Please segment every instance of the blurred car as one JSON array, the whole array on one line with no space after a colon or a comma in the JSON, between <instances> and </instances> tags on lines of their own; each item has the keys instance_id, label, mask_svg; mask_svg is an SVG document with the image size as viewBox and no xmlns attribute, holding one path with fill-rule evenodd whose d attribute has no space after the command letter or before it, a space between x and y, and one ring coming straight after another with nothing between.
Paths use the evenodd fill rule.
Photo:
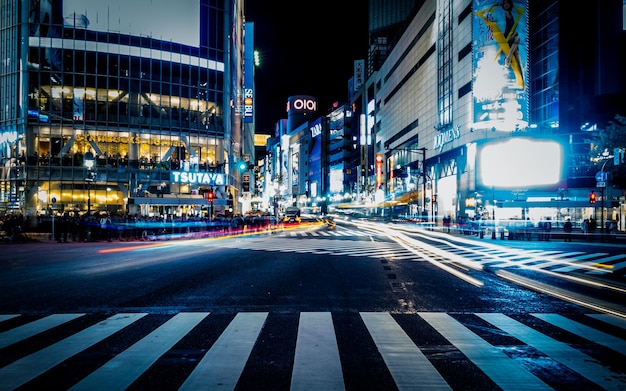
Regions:
<instances>
[{"instance_id":1,"label":"blurred car","mask_svg":"<svg viewBox=\"0 0 626 391\"><path fill-rule=\"evenodd\" d=\"M300 223L301 221L301 212L299 208L297 207L288 207L285 211L283 218L283 222L286 223Z\"/></svg>"}]
</instances>

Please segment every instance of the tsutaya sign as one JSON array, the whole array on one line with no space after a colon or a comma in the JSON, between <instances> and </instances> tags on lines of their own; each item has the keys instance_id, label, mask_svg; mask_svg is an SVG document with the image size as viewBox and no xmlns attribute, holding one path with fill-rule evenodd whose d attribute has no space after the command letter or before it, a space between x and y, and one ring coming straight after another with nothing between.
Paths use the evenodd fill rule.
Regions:
<instances>
[{"instance_id":1,"label":"tsutaya sign","mask_svg":"<svg viewBox=\"0 0 626 391\"><path fill-rule=\"evenodd\" d=\"M225 185L225 174L219 173L196 172L178 171L172 171L170 175L170 182L173 183L189 184L202 185L209 185L214 186Z\"/></svg>"}]
</instances>

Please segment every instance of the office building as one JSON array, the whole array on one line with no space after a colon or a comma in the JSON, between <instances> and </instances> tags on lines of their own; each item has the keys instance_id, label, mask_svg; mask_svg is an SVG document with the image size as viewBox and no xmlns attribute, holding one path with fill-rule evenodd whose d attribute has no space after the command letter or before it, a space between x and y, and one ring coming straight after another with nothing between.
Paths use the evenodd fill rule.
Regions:
<instances>
[{"instance_id":1,"label":"office building","mask_svg":"<svg viewBox=\"0 0 626 391\"><path fill-rule=\"evenodd\" d=\"M0 156L2 160L0 184L0 213L20 213L32 218L56 214L102 213L160 218L204 217L209 213L237 213L241 206L242 174L235 165L254 152L250 124L252 96L244 96L244 70L245 40L243 1L188 0L173 2L161 0L105 1L1 0L0 32L2 39L0 50L4 63L0 71ZM215 194L212 212L204 195L210 188Z\"/></svg>"}]
</instances>

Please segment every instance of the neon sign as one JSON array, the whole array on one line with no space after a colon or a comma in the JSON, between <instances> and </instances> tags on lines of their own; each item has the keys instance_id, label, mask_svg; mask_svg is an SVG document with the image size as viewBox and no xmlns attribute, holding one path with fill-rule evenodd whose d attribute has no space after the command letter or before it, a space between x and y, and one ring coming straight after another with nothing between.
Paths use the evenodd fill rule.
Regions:
<instances>
[{"instance_id":1,"label":"neon sign","mask_svg":"<svg viewBox=\"0 0 626 391\"><path fill-rule=\"evenodd\" d=\"M252 88L248 88L244 90L244 117L248 118L252 117L253 113L253 96L254 96Z\"/></svg>"},{"instance_id":2,"label":"neon sign","mask_svg":"<svg viewBox=\"0 0 626 391\"><path fill-rule=\"evenodd\" d=\"M292 110L297 111L310 111L314 112L317 111L317 102L314 98L308 97L296 97L287 102L287 110L288 112Z\"/></svg>"},{"instance_id":3,"label":"neon sign","mask_svg":"<svg viewBox=\"0 0 626 391\"><path fill-rule=\"evenodd\" d=\"M191 184L200 185L210 185L212 186L225 185L225 175L220 173L195 172L179 171L172 171L170 175L170 182L175 183Z\"/></svg>"},{"instance_id":4,"label":"neon sign","mask_svg":"<svg viewBox=\"0 0 626 391\"><path fill-rule=\"evenodd\" d=\"M376 168L376 182L377 188L381 186L383 182L383 169L382 171L383 159L382 154L377 154L376 157L376 164L375 162Z\"/></svg>"}]
</instances>

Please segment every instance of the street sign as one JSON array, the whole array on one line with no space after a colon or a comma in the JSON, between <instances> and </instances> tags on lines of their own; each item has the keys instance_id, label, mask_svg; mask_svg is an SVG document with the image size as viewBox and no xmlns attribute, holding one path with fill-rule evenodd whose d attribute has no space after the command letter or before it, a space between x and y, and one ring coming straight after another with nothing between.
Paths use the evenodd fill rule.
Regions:
<instances>
[{"instance_id":1,"label":"street sign","mask_svg":"<svg viewBox=\"0 0 626 391\"><path fill-rule=\"evenodd\" d=\"M599 172L597 172L595 176L597 182L606 182L606 181L608 177L607 172L601 171Z\"/></svg>"},{"instance_id":2,"label":"street sign","mask_svg":"<svg viewBox=\"0 0 626 391\"><path fill-rule=\"evenodd\" d=\"M597 181L596 187L602 188L606 187L606 182L604 181L599 181L598 183Z\"/></svg>"}]
</instances>

